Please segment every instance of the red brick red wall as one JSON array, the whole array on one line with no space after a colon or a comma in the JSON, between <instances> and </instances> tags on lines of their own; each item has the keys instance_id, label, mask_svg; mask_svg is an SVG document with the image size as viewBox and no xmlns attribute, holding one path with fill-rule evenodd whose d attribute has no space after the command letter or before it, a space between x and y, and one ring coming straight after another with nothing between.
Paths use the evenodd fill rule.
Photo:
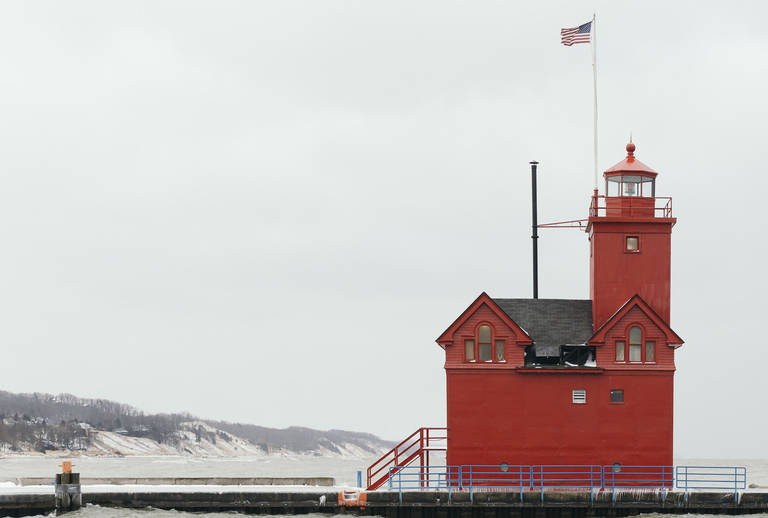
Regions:
<instances>
[{"instance_id":1,"label":"red brick red wall","mask_svg":"<svg viewBox=\"0 0 768 518\"><path fill-rule=\"evenodd\" d=\"M591 464L609 465L618 462L624 465L672 465L673 409L673 373L660 371L640 373L625 371L606 372L602 374L525 373L496 370L463 369L447 371L448 419L448 441L447 464L452 465L497 465L501 463L538 465ZM572 404L572 389L586 389L587 404ZM621 404L610 403L610 389L623 389L625 402Z\"/></svg>"},{"instance_id":2,"label":"red brick red wall","mask_svg":"<svg viewBox=\"0 0 768 518\"><path fill-rule=\"evenodd\" d=\"M591 235L590 296L593 301L593 316L596 329L610 318L627 300L637 294L657 312L665 322L670 322L671 224L622 222L618 223L599 222L593 224ZM640 236L640 251L636 253L624 253L626 235Z\"/></svg>"}]
</instances>

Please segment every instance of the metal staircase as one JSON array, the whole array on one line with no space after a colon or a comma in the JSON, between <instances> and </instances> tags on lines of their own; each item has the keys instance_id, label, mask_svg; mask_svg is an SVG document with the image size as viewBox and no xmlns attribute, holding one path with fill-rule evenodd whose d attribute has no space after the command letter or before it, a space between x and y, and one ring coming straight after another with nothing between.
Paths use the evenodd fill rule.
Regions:
<instances>
[{"instance_id":1,"label":"metal staircase","mask_svg":"<svg viewBox=\"0 0 768 518\"><path fill-rule=\"evenodd\" d=\"M388 481L390 476L402 468L414 464L418 459L418 465L424 468L429 466L429 453L436 451L446 451L447 439L447 428L423 427L416 431L372 464L367 470L367 490L374 490L380 487Z\"/></svg>"}]
</instances>

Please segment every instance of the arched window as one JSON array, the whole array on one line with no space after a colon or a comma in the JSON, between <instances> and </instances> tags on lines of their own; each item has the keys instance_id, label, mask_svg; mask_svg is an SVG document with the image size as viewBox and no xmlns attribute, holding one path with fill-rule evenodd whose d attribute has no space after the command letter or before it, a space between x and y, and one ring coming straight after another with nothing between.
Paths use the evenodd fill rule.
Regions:
<instances>
[{"instance_id":1,"label":"arched window","mask_svg":"<svg viewBox=\"0 0 768 518\"><path fill-rule=\"evenodd\" d=\"M615 362L626 362L627 360L632 363L655 363L655 341L645 341L645 347L643 347L643 329L637 325L632 325L627 332L627 336L623 337L615 341Z\"/></svg>"},{"instance_id":2,"label":"arched window","mask_svg":"<svg viewBox=\"0 0 768 518\"><path fill-rule=\"evenodd\" d=\"M475 337L464 339L465 351L465 360L472 362L476 361L481 362L506 362L505 349L505 340L497 336L495 340L493 330L489 324L483 324L477 327Z\"/></svg>"}]
</instances>

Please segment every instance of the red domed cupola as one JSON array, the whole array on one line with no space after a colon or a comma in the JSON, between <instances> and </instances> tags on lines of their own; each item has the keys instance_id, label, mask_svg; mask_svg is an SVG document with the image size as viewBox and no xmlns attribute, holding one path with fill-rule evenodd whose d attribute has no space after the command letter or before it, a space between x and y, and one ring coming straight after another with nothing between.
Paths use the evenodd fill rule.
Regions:
<instances>
[{"instance_id":1,"label":"red domed cupola","mask_svg":"<svg viewBox=\"0 0 768 518\"><path fill-rule=\"evenodd\" d=\"M658 173L635 158L634 153L636 147L631 141L626 147L627 157L623 160L604 172L606 203L606 216L621 217L654 217L655 197L655 180Z\"/></svg>"},{"instance_id":2,"label":"red domed cupola","mask_svg":"<svg viewBox=\"0 0 768 518\"><path fill-rule=\"evenodd\" d=\"M627 154L626 158L604 172L604 176L606 180L606 195L610 197L655 197L655 180L657 173L634 157L635 145L631 142L626 146Z\"/></svg>"}]
</instances>

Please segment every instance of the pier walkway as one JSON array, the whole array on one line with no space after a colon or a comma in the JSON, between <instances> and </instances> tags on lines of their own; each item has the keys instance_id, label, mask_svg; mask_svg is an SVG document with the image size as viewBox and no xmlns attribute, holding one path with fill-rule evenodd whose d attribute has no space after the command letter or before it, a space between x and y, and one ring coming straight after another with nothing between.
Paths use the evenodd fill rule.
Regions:
<instances>
[{"instance_id":1,"label":"pier walkway","mask_svg":"<svg viewBox=\"0 0 768 518\"><path fill-rule=\"evenodd\" d=\"M82 503L109 507L170 509L200 512L235 511L258 514L303 514L307 513L376 515L388 518L582 518L592 516L626 516L649 512L670 514L691 513L741 514L752 513L768 513L768 491L748 490L738 492L642 490L554 490L538 491L478 490L471 493L465 490L378 491L368 492L352 488L305 486L220 486L208 485L164 486L127 486L83 485L82 490ZM24 516L51 513L55 508L53 486L0 487L0 516Z\"/></svg>"}]
</instances>

